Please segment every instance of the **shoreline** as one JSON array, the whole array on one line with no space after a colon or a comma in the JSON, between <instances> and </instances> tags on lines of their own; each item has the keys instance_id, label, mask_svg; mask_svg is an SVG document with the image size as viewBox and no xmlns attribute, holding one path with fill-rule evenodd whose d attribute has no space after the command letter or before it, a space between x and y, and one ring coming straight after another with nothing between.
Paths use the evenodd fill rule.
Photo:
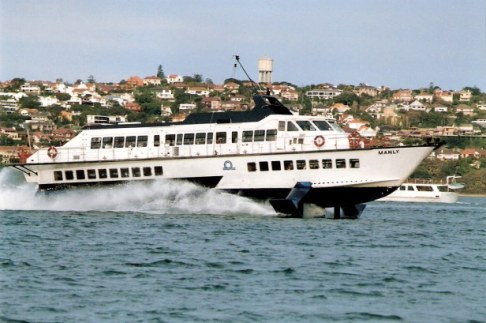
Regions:
<instances>
[{"instance_id":1,"label":"shoreline","mask_svg":"<svg viewBox=\"0 0 486 323\"><path fill-rule=\"evenodd\" d=\"M459 194L460 197L479 197L486 198L486 194L481 194L471 193L469 194Z\"/></svg>"}]
</instances>

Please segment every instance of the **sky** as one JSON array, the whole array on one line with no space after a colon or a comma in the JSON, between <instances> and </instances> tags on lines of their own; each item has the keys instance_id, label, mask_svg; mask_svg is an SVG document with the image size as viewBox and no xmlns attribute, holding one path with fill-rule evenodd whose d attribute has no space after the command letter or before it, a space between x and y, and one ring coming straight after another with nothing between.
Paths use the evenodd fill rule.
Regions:
<instances>
[{"instance_id":1,"label":"sky","mask_svg":"<svg viewBox=\"0 0 486 323\"><path fill-rule=\"evenodd\" d=\"M257 61L264 56L273 59L272 81L287 82L300 86L323 83L386 86L393 89L429 87L431 83L445 90L460 90L467 86L476 86L486 93L486 0L253 0L136 0L57 0L0 0L0 82L19 77L28 80L54 80L61 78L65 81L87 80L91 75L99 82L119 82L135 75L142 77L155 75L160 64L166 74L189 76L200 74L216 83L221 83L228 78L246 79L242 70L234 67L234 55L238 55L252 79L258 80Z\"/></svg>"}]
</instances>

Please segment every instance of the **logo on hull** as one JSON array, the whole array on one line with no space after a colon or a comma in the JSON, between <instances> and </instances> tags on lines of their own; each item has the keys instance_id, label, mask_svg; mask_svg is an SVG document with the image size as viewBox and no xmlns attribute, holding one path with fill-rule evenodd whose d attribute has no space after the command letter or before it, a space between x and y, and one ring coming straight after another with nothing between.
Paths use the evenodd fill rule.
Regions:
<instances>
[{"instance_id":1,"label":"logo on hull","mask_svg":"<svg viewBox=\"0 0 486 323\"><path fill-rule=\"evenodd\" d=\"M234 168L233 165L231 161L227 160L228 161L225 161L223 166L223 170L235 170L235 166Z\"/></svg>"}]
</instances>

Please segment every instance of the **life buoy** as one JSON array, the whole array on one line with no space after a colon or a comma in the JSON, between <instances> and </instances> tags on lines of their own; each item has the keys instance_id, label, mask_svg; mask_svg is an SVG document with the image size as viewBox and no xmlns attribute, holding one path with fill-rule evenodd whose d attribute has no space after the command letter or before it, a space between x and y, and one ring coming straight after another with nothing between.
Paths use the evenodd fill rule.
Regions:
<instances>
[{"instance_id":1,"label":"life buoy","mask_svg":"<svg viewBox=\"0 0 486 323\"><path fill-rule=\"evenodd\" d=\"M48 148L47 152L48 156L52 159L55 159L57 157L58 153L57 149L53 146L52 146Z\"/></svg>"},{"instance_id":2,"label":"life buoy","mask_svg":"<svg viewBox=\"0 0 486 323\"><path fill-rule=\"evenodd\" d=\"M325 144L325 140L323 136L319 135L314 138L314 143L317 147L321 147Z\"/></svg>"}]
</instances>

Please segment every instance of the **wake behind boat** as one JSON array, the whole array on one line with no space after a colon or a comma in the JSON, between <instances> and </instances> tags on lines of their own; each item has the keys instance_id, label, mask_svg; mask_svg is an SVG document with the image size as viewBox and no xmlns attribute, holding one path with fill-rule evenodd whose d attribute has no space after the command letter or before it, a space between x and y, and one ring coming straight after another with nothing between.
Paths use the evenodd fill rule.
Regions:
<instances>
[{"instance_id":1,"label":"wake behind boat","mask_svg":"<svg viewBox=\"0 0 486 323\"><path fill-rule=\"evenodd\" d=\"M448 176L445 182L440 183L422 180L408 181L404 183L394 192L383 198L379 199L379 201L410 202L447 203L453 203L457 202L459 195L456 191L463 188L464 185L455 181L461 176Z\"/></svg>"}]
</instances>

